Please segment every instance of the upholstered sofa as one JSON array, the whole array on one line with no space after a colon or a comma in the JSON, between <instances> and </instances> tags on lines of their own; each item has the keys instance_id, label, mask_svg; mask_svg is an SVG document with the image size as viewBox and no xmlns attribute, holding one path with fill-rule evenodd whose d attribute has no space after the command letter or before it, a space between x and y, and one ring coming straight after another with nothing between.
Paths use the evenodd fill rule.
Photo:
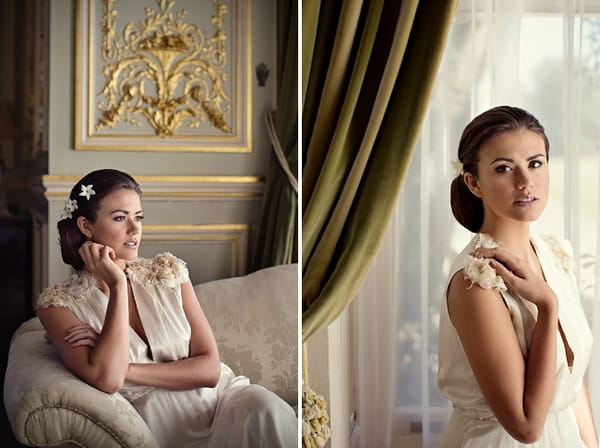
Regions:
<instances>
[{"instance_id":1,"label":"upholstered sofa","mask_svg":"<svg viewBox=\"0 0 600 448\"><path fill-rule=\"evenodd\" d=\"M157 447L156 443L148 427L128 401L118 393L108 395L84 383L70 373L58 358L53 346L45 339L45 332L38 319L34 318L24 323L15 333L11 343L4 387L5 407L15 436L20 443L31 446L136 447ZM195 285L195 291L214 332L223 362L231 366L236 373L248 376L252 382L260 384L277 393L293 407L297 407L297 329L297 265L283 265L260 270L245 276L214 281Z\"/></svg>"}]
</instances>

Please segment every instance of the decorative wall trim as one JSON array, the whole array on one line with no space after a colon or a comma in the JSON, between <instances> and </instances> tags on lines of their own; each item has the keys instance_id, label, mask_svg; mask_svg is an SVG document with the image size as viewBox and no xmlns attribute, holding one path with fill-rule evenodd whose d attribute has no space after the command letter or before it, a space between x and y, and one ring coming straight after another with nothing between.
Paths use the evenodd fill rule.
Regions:
<instances>
[{"instance_id":1,"label":"decorative wall trim","mask_svg":"<svg viewBox=\"0 0 600 448\"><path fill-rule=\"evenodd\" d=\"M229 245L231 261L230 266L231 270L229 275L232 277L247 274L249 235L249 226L245 224L174 224L170 225L143 225L143 240L144 244L155 242L187 242L192 245L198 245L200 253L202 245L206 243L219 242Z\"/></svg>"},{"instance_id":2,"label":"decorative wall trim","mask_svg":"<svg viewBox=\"0 0 600 448\"><path fill-rule=\"evenodd\" d=\"M251 0L216 0L200 2L193 0L76 0L76 34L74 140L75 149L84 150L173 151L252 152L252 111Z\"/></svg>"},{"instance_id":3,"label":"decorative wall trim","mask_svg":"<svg viewBox=\"0 0 600 448\"><path fill-rule=\"evenodd\" d=\"M135 179L140 183L144 199L163 198L200 198L204 197L211 198L261 198L263 193L264 183L260 177L254 176L164 176L134 175ZM54 197L67 197L74 184L80 179L83 175L45 175L42 180L46 189L45 195L49 198Z\"/></svg>"}]
</instances>

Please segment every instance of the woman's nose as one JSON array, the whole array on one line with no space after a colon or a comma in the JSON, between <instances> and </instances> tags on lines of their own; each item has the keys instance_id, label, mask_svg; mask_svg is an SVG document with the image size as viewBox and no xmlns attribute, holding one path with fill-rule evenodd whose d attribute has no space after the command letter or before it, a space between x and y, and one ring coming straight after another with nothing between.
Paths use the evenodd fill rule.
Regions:
<instances>
[{"instance_id":1,"label":"woman's nose","mask_svg":"<svg viewBox=\"0 0 600 448\"><path fill-rule=\"evenodd\" d=\"M138 232L141 227L141 222L134 219L129 219L128 222L129 223L128 228L129 233L134 233Z\"/></svg>"},{"instance_id":2,"label":"woman's nose","mask_svg":"<svg viewBox=\"0 0 600 448\"><path fill-rule=\"evenodd\" d=\"M517 174L516 185L518 189L522 189L533 186L533 180L530 172L526 170L517 170Z\"/></svg>"}]
</instances>

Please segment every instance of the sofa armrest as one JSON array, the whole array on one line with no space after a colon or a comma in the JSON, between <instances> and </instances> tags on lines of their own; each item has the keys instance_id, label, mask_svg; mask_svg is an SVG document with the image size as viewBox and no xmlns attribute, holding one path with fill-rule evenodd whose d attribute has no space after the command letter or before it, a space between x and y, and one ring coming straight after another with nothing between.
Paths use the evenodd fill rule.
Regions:
<instances>
[{"instance_id":1,"label":"sofa armrest","mask_svg":"<svg viewBox=\"0 0 600 448\"><path fill-rule=\"evenodd\" d=\"M54 348L45 338L45 331L37 318L33 318L22 325L14 334L10 349L4 387L5 407L15 436L19 442L31 446L52 446L69 442L88 447L158 447L148 426L129 402L118 393L106 394L90 386L73 375L60 360Z\"/></svg>"}]
</instances>

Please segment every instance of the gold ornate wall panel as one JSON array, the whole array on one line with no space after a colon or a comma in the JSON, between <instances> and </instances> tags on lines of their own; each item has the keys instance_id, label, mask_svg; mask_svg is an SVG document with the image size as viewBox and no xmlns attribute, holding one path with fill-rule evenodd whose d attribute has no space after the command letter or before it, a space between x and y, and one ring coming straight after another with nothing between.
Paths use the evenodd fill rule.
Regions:
<instances>
[{"instance_id":1,"label":"gold ornate wall panel","mask_svg":"<svg viewBox=\"0 0 600 448\"><path fill-rule=\"evenodd\" d=\"M209 151L220 152L250 152L252 147L251 86L251 5L249 0L76 0L76 18L74 142L75 149L94 150Z\"/></svg>"}]
</instances>

